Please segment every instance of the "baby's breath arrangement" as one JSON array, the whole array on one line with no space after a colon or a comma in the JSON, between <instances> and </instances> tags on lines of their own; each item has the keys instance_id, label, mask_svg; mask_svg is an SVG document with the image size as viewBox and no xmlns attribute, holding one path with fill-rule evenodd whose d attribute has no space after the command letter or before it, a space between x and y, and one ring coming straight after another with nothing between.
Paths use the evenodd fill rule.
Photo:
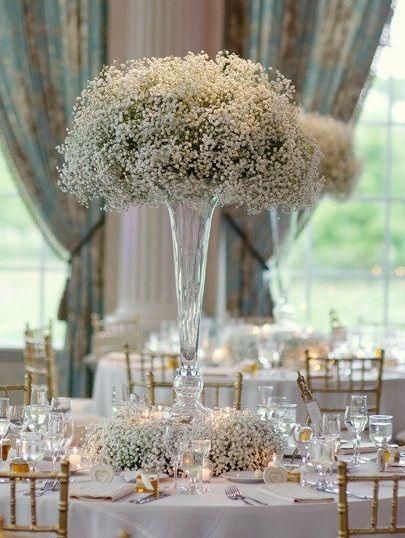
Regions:
<instances>
[{"instance_id":1,"label":"baby's breath arrangement","mask_svg":"<svg viewBox=\"0 0 405 538\"><path fill-rule=\"evenodd\" d=\"M102 462L112 465L116 471L137 469L151 467L171 474L172 470L164 448L163 436L167 423L164 419L142 418L129 405L112 417L90 427L87 432L83 449L87 459L93 463ZM208 428L206 424L197 425L193 431L193 438L210 438L212 446L209 457L212 463L214 476L230 470L255 470L264 468L273 454L282 452L284 445L284 437L277 427L268 421L261 421L253 410L231 411L225 412L214 412L212 422Z\"/></svg>"},{"instance_id":2,"label":"baby's breath arrangement","mask_svg":"<svg viewBox=\"0 0 405 538\"><path fill-rule=\"evenodd\" d=\"M351 126L346 123L336 120L330 116L325 116L315 113L302 114L302 125L305 131L311 135L316 139L323 154L323 158L319 169L325 178L325 182L323 188L323 193L328 194L333 197L339 199L345 199L349 197L356 185L360 170L360 164L355 155L353 133Z\"/></svg>"},{"instance_id":3,"label":"baby's breath arrangement","mask_svg":"<svg viewBox=\"0 0 405 538\"><path fill-rule=\"evenodd\" d=\"M78 99L75 107L73 124L59 150L65 159L60 171L60 184L63 190L73 193L86 206L94 198L102 197L106 210L121 211L136 203L154 205L172 200L198 205L203 200L218 198L221 204L245 205L252 214L275 205L286 210L312 205L321 187L317 171L321 154L315 141L303 128L299 120L299 111L293 100L294 90L290 82L279 73L265 70L261 65L221 51L213 60L203 53L190 53L184 57L148 58L105 67L100 75L89 83Z\"/></svg>"}]
</instances>

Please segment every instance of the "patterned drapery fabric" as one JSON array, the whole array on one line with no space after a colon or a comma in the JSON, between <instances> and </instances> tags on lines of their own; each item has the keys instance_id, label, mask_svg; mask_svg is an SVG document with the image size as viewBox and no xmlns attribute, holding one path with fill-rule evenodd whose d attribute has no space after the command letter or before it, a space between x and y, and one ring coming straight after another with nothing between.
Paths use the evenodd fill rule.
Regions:
<instances>
[{"instance_id":1,"label":"patterned drapery fabric","mask_svg":"<svg viewBox=\"0 0 405 538\"><path fill-rule=\"evenodd\" d=\"M42 231L55 248L69 257L100 218L99 202L87 210L59 189L57 167L59 158L55 146L63 142L75 99L89 79L99 71L106 57L107 0L0 0L0 135L20 192ZM62 383L72 394L79 394L81 389L80 360L89 350L90 313L102 309L102 253L103 231L101 226L89 242L84 245L72 259L64 309L68 323L64 358Z\"/></svg>"},{"instance_id":2,"label":"patterned drapery fabric","mask_svg":"<svg viewBox=\"0 0 405 538\"><path fill-rule=\"evenodd\" d=\"M239 53L248 58L279 70L296 85L297 99L307 111L318 111L344 121L351 120L366 90L371 66L376 51L384 35L384 29L392 16L392 0L226 0L225 27L226 48ZM271 315L271 303L262 282L262 269L260 264L246 252L246 247L234 231L227 225L227 307L233 313L242 316ZM235 210L230 210L233 218L265 259L271 257L271 244L266 231L270 229L268 211L254 217ZM242 280L240 267L245 267Z\"/></svg>"}]
</instances>

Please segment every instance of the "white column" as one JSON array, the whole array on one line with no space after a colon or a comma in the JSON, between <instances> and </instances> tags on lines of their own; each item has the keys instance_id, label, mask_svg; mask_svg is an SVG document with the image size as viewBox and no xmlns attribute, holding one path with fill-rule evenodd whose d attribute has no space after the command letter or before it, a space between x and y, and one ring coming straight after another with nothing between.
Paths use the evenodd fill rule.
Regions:
<instances>
[{"instance_id":1,"label":"white column","mask_svg":"<svg viewBox=\"0 0 405 538\"><path fill-rule=\"evenodd\" d=\"M107 304L116 306L109 318L117 319L129 319L134 315L140 315L143 327L149 329L158 326L161 320L175 318L177 311L171 236L168 216L165 208L150 208L136 206L120 217L118 226L110 224L109 241L115 230L119 249L106 249L108 267L106 271ZM223 0L110 0L109 41L109 61L150 56L183 55L190 50L197 52L203 50L212 55L222 48ZM118 282L108 282L115 276ZM116 295L115 301L110 295Z\"/></svg>"}]
</instances>

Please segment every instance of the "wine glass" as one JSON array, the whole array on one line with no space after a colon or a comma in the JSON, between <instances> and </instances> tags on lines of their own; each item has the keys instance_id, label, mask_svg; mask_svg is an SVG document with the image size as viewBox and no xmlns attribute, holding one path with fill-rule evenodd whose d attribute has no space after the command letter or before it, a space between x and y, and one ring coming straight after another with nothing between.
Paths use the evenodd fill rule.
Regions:
<instances>
[{"instance_id":1,"label":"wine glass","mask_svg":"<svg viewBox=\"0 0 405 538\"><path fill-rule=\"evenodd\" d=\"M166 451L170 459L170 462L173 468L174 480L174 486L175 490L179 490L178 481L178 468L181 458L181 448L186 441L189 433L186 427L186 425L180 422L174 422L167 425L164 433L163 440Z\"/></svg>"},{"instance_id":2,"label":"wine glass","mask_svg":"<svg viewBox=\"0 0 405 538\"><path fill-rule=\"evenodd\" d=\"M47 431L45 437L46 448L48 449L51 455L53 467L53 471L56 472L56 462L59 454L63 446L64 442L65 427L64 418L63 414L58 413L56 414L50 414L48 418L47 427Z\"/></svg>"},{"instance_id":3,"label":"wine glass","mask_svg":"<svg viewBox=\"0 0 405 538\"><path fill-rule=\"evenodd\" d=\"M19 450L20 448L21 457L28 463L29 463L32 471L35 472L37 463L42 460L45 454L45 443L43 437L40 433L32 432L21 432L20 437Z\"/></svg>"},{"instance_id":4,"label":"wine glass","mask_svg":"<svg viewBox=\"0 0 405 538\"><path fill-rule=\"evenodd\" d=\"M202 478L202 471L207 459L207 457L211 449L211 441L208 439L196 439L191 442L191 447L194 454L194 460L199 469L198 476L198 480L199 484L198 488L200 493L204 493L206 490L203 485Z\"/></svg>"},{"instance_id":5,"label":"wine glass","mask_svg":"<svg viewBox=\"0 0 405 538\"><path fill-rule=\"evenodd\" d=\"M309 457L309 451L310 443L313 437L314 433L311 427L307 425L296 424L293 434L294 440L302 459L301 485L305 486L306 480L306 473L307 465Z\"/></svg>"},{"instance_id":6,"label":"wine glass","mask_svg":"<svg viewBox=\"0 0 405 538\"><path fill-rule=\"evenodd\" d=\"M66 456L67 452L70 447L75 435L75 430L73 420L68 418L65 414L63 424L63 443L61 449L61 453L64 458Z\"/></svg>"},{"instance_id":7,"label":"wine glass","mask_svg":"<svg viewBox=\"0 0 405 538\"><path fill-rule=\"evenodd\" d=\"M112 391L112 414L116 414L119 409L123 406L128 403L130 399L129 390L128 386L125 384L118 385L114 385Z\"/></svg>"},{"instance_id":8,"label":"wine glass","mask_svg":"<svg viewBox=\"0 0 405 538\"><path fill-rule=\"evenodd\" d=\"M41 385L33 385L32 387L30 401L30 405L40 405L48 407L49 403L47 395L47 388Z\"/></svg>"},{"instance_id":9,"label":"wine glass","mask_svg":"<svg viewBox=\"0 0 405 538\"><path fill-rule=\"evenodd\" d=\"M52 413L65 413L67 414L71 412L71 401L69 397L54 397L51 401L51 409L50 409Z\"/></svg>"},{"instance_id":10,"label":"wine glass","mask_svg":"<svg viewBox=\"0 0 405 538\"><path fill-rule=\"evenodd\" d=\"M297 404L280 403L275 406L273 413L273 418L285 439L288 441L289 447L291 444L291 436L293 433L294 428L297 421Z\"/></svg>"},{"instance_id":11,"label":"wine glass","mask_svg":"<svg viewBox=\"0 0 405 538\"><path fill-rule=\"evenodd\" d=\"M345 425L353 437L353 457L351 461L353 465L357 465L360 463L359 454L359 450L361 435L365 428L368 420L367 403L364 399L353 399L353 395L351 405L345 407Z\"/></svg>"},{"instance_id":12,"label":"wine glass","mask_svg":"<svg viewBox=\"0 0 405 538\"><path fill-rule=\"evenodd\" d=\"M325 490L329 487L326 478L327 473L330 472L333 467L334 459L334 440L330 437L313 437L310 443L309 450L311 463L318 474L319 479L316 483L316 488L320 490Z\"/></svg>"},{"instance_id":13,"label":"wine glass","mask_svg":"<svg viewBox=\"0 0 405 538\"><path fill-rule=\"evenodd\" d=\"M369 435L370 441L374 443L378 450L387 445L391 441L393 429L392 422L392 416L388 415L369 415Z\"/></svg>"}]
</instances>

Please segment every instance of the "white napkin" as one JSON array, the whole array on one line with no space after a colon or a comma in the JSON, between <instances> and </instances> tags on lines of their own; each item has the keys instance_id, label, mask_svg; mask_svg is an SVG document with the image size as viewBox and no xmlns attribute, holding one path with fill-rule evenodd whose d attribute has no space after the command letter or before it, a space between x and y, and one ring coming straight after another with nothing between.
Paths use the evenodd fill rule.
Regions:
<instances>
[{"instance_id":1,"label":"white napkin","mask_svg":"<svg viewBox=\"0 0 405 538\"><path fill-rule=\"evenodd\" d=\"M131 485L119 483L108 483L110 484L94 482L87 483L80 483L73 485L69 488L69 497L78 499L99 500L115 501L134 492L134 487Z\"/></svg>"},{"instance_id":2,"label":"white napkin","mask_svg":"<svg viewBox=\"0 0 405 538\"><path fill-rule=\"evenodd\" d=\"M315 503L332 502L336 499L333 495L306 488L294 483L276 483L274 484L268 484L259 486L258 489L261 493L283 500L296 503Z\"/></svg>"}]
</instances>

